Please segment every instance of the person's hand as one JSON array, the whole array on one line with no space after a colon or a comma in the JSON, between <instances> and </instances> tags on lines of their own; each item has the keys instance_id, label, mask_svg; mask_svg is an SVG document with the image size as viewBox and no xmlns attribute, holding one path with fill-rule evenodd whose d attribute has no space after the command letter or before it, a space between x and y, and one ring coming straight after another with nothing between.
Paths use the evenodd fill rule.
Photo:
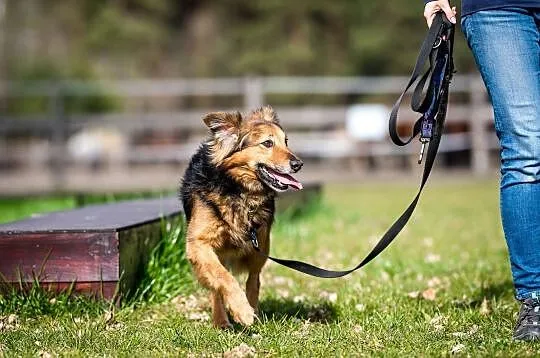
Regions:
<instances>
[{"instance_id":1,"label":"person's hand","mask_svg":"<svg viewBox=\"0 0 540 358\"><path fill-rule=\"evenodd\" d=\"M431 1L425 4L424 15L428 26L430 28L436 13L441 10L445 13L446 17L454 24L456 23L456 8L454 7L451 8L448 0L438 0L434 1Z\"/></svg>"}]
</instances>

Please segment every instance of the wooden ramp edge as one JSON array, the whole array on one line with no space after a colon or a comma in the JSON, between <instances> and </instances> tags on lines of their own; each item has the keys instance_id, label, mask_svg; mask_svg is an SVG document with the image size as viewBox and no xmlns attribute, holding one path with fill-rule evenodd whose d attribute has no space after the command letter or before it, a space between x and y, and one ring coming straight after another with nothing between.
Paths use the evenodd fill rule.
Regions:
<instances>
[{"instance_id":1,"label":"wooden ramp edge","mask_svg":"<svg viewBox=\"0 0 540 358\"><path fill-rule=\"evenodd\" d=\"M62 290L73 285L74 291L110 299L114 296L116 291L127 293L134 285L152 250L159 241L161 234L161 218L171 218L179 216L182 212L177 198L169 197L160 199L126 201L112 204L95 205L73 210L54 212L11 223L0 225L0 271L8 283L32 283L36 278L42 285ZM121 276L123 280L118 288Z\"/></svg>"}]
</instances>

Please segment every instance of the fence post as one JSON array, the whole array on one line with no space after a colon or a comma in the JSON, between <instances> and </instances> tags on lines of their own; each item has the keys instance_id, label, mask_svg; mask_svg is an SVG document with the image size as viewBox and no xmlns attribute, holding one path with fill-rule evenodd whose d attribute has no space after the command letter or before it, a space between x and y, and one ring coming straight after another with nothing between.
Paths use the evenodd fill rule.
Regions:
<instances>
[{"instance_id":1,"label":"fence post","mask_svg":"<svg viewBox=\"0 0 540 358\"><path fill-rule=\"evenodd\" d=\"M61 191L64 189L65 181L65 174L67 155L67 118L65 115L64 99L61 87L57 86L50 96L50 107L51 115L54 119L52 131L52 146L53 148L51 160L51 167L53 179L53 184L56 191Z\"/></svg>"},{"instance_id":2,"label":"fence post","mask_svg":"<svg viewBox=\"0 0 540 358\"><path fill-rule=\"evenodd\" d=\"M244 106L246 111L254 109L262 106L264 102L264 95L263 82L260 77L255 77L249 76L244 79Z\"/></svg>"},{"instance_id":3,"label":"fence post","mask_svg":"<svg viewBox=\"0 0 540 358\"><path fill-rule=\"evenodd\" d=\"M482 118L482 108L486 106L485 93L485 88L483 82L479 76L475 75L471 75L469 83L470 105L470 115L471 133L472 165L473 173L480 175L487 173L489 169L489 149L487 141L487 131L486 118Z\"/></svg>"}]
</instances>

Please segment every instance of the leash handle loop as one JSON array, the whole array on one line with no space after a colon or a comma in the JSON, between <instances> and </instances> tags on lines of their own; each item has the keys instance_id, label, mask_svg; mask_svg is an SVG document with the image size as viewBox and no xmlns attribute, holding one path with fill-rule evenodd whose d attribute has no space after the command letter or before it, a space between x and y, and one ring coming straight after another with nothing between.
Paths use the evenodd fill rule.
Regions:
<instances>
[{"instance_id":1,"label":"leash handle loop","mask_svg":"<svg viewBox=\"0 0 540 358\"><path fill-rule=\"evenodd\" d=\"M411 107L413 111L420 113L424 112L427 104L429 93L422 97L426 83L432 83L431 79L433 72L433 65L434 59L440 50L440 46L443 41L443 37L449 25L453 31L454 25L450 23L442 12L438 12L435 17L431 26L423 42L410 78L405 88L394 104L391 111L389 122L389 135L394 144L400 146L404 146L411 142L413 138L420 133L421 126L414 125L412 134L407 140L402 140L399 135L397 130L398 116L400 106L405 95L412 86L418 81L413 93L411 101ZM429 60L430 66L422 75L422 72Z\"/></svg>"}]
</instances>

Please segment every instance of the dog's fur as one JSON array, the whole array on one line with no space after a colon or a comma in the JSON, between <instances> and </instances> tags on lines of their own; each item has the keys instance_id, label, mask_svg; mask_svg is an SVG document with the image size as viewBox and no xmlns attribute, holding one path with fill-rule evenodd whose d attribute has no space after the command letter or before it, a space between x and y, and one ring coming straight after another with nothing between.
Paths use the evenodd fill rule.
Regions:
<instances>
[{"instance_id":1,"label":"dog's fur","mask_svg":"<svg viewBox=\"0 0 540 358\"><path fill-rule=\"evenodd\" d=\"M289 186L269 179L268 170L275 174L269 177L293 179L293 188L301 189L301 185L287 174L299 170L303 163L287 148L287 139L272 108L267 106L247 114L218 112L208 114L202 119L210 130L210 138L203 143L192 159L184 176L180 194L183 204L187 222L186 252L195 274L200 283L211 291L213 322L215 326L224 328L230 326L226 310L231 314L233 320L243 325L252 325L257 309L260 283L259 276L266 259L255 251L249 237L251 227L256 227L260 250L264 253L269 253L270 233L275 209L274 200L276 191L286 190ZM246 294L231 273L247 271Z\"/></svg>"}]
</instances>

